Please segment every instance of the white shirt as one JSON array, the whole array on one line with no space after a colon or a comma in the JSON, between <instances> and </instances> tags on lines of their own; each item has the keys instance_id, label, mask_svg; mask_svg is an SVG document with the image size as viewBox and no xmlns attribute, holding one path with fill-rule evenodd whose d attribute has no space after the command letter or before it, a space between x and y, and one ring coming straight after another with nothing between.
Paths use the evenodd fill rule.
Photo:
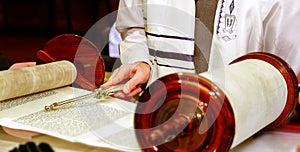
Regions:
<instances>
[{"instance_id":1,"label":"white shirt","mask_svg":"<svg viewBox=\"0 0 300 152\"><path fill-rule=\"evenodd\" d=\"M300 37L300 21L296 19L300 16L300 1L296 0L263 0L241 1L235 0L234 8L231 14L236 17L235 23L232 27L232 33L230 33L224 29L224 17L226 13L230 15L230 5L233 0L219 0L218 8L216 13L214 30L220 33L215 32L213 36L212 48L211 49L210 68L220 65L220 59L216 56L220 54L224 64L226 65L238 57L244 55L249 52L261 51L266 52L270 52L277 55L286 61L292 67L296 74L298 74L300 70L300 63L298 63L300 56L300 44L298 40Z\"/></svg>"},{"instance_id":2,"label":"white shirt","mask_svg":"<svg viewBox=\"0 0 300 152\"><path fill-rule=\"evenodd\" d=\"M250 52L260 51L273 53L284 59L292 67L297 75L300 70L300 64L296 62L300 59L300 43L298 42L300 37L300 21L298 21L300 14L300 0L254 0L250 1L240 0L219 0L216 12L209 67L211 69L222 66L227 65L235 59ZM149 37L146 37L145 30L149 31L149 27L153 28L156 26L147 26L149 19L144 16L149 17L147 7L135 7L151 2L169 3L169 1L158 0L120 0L119 13L117 19L117 28L119 32L128 35L120 45L121 59L122 63L133 63L137 61L144 61L150 64L152 59L149 53ZM187 5L188 14L193 14L194 9L191 5L191 0L184 1ZM152 74L152 78L154 79L170 72L163 73L164 69L159 73ZM167 16L175 20L183 20L178 16ZM225 18L232 22L225 23ZM179 4L183 0L177 0ZM131 9L122 9L127 7ZM133 6L138 9L132 9ZM189 28L193 28L191 25ZM154 14L155 12L150 12Z\"/></svg>"},{"instance_id":3,"label":"white shirt","mask_svg":"<svg viewBox=\"0 0 300 152\"><path fill-rule=\"evenodd\" d=\"M120 34L116 29L116 25L115 22L111 28L110 27L109 36L109 56L112 58L119 58L119 47L118 47L120 42L122 41Z\"/></svg>"},{"instance_id":4,"label":"white shirt","mask_svg":"<svg viewBox=\"0 0 300 152\"><path fill-rule=\"evenodd\" d=\"M194 51L194 23L195 19L194 16L195 4L194 0L184 1L180 0L164 1L158 0L122 0L120 2L116 24L116 26L119 32L127 36L120 44L120 58L122 63L133 63L137 61L143 61L148 63L152 66L151 75L148 84L160 77L171 73L182 72L190 72L194 73L195 71L194 65L192 60ZM173 16L179 17L178 19L171 17Z\"/></svg>"}]
</instances>

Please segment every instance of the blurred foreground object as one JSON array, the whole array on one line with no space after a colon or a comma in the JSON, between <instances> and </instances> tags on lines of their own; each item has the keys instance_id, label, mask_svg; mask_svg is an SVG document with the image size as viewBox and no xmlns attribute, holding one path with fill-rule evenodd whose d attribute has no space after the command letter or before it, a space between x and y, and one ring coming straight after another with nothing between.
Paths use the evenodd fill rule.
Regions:
<instances>
[{"instance_id":1,"label":"blurred foreground object","mask_svg":"<svg viewBox=\"0 0 300 152\"><path fill-rule=\"evenodd\" d=\"M19 145L20 146L13 149L9 151L12 152L54 152L54 151L49 144L45 143L41 143L37 145L36 143L32 142L27 142L27 143Z\"/></svg>"}]
</instances>

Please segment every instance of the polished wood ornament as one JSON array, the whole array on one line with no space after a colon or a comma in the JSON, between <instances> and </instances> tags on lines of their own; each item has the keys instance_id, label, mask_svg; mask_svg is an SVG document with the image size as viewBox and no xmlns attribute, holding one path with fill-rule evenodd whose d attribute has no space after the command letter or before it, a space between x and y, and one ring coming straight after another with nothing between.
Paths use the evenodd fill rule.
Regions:
<instances>
[{"instance_id":1,"label":"polished wood ornament","mask_svg":"<svg viewBox=\"0 0 300 152\"><path fill-rule=\"evenodd\" d=\"M272 129L285 123L295 108L298 98L298 83L295 74L289 65L282 59L272 54L268 53L255 52L242 56L223 69L217 69L215 73L215 77L212 76L213 71L202 73L198 75L189 73L178 73L170 74L159 79L147 87L139 99L134 120L134 124L136 136L141 148L145 152L163 151L194 152L203 151L207 152L216 151L224 152L234 147L262 129ZM224 76L218 75L223 72Z\"/></svg>"},{"instance_id":2,"label":"polished wood ornament","mask_svg":"<svg viewBox=\"0 0 300 152\"><path fill-rule=\"evenodd\" d=\"M92 42L85 38L77 35L71 34L63 34L53 38L47 42L43 49L37 52L37 64L48 63L63 60L67 60L73 63L77 70L77 78L73 85L89 90L93 90L100 87L104 80L105 72L104 61L99 53L101 53L98 49Z\"/></svg>"},{"instance_id":3,"label":"polished wood ornament","mask_svg":"<svg viewBox=\"0 0 300 152\"><path fill-rule=\"evenodd\" d=\"M140 98L136 111L134 122L136 131L137 138L144 151L200 151L211 151L225 149L229 149L233 139L234 129L234 118L232 110L227 98L220 88L207 79L194 74L186 73L176 73L161 78L156 81L147 88ZM199 134L199 126L201 126L204 132ZM215 120L213 126L211 120ZM211 107L208 109L208 104Z\"/></svg>"}]
</instances>

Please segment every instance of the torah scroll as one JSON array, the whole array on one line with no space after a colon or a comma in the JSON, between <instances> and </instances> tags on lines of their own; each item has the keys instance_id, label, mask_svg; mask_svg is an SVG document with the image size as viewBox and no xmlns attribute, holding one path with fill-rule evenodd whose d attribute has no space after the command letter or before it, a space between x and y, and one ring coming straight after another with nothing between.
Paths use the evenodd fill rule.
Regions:
<instances>
[{"instance_id":1,"label":"torah scroll","mask_svg":"<svg viewBox=\"0 0 300 152\"><path fill-rule=\"evenodd\" d=\"M17 97L52 89L72 84L75 80L77 75L76 68L71 62L67 61L59 61L35 66L22 68L11 70L0 71L0 101Z\"/></svg>"}]
</instances>

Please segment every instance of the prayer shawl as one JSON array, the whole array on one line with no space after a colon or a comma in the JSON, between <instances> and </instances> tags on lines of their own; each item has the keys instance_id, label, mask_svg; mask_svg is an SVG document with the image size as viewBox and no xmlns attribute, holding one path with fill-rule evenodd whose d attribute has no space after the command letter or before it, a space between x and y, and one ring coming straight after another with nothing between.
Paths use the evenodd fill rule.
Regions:
<instances>
[{"instance_id":1,"label":"prayer shawl","mask_svg":"<svg viewBox=\"0 0 300 152\"><path fill-rule=\"evenodd\" d=\"M195 0L146 0L144 1L148 5L143 5L144 9L144 13L145 31L146 32L148 48L149 48L150 59L153 65L152 68L152 74L153 80L164 75L176 72L190 72L194 73L195 70L192 58L194 53L194 36L195 14Z\"/></svg>"},{"instance_id":2,"label":"prayer shawl","mask_svg":"<svg viewBox=\"0 0 300 152\"><path fill-rule=\"evenodd\" d=\"M164 75L175 72L194 72L194 66L192 60L194 49L195 4L195 0L120 0L120 6L117 18L117 30L128 35L120 44L120 56L122 63L132 63L142 61L149 63L152 67L152 74L149 82L150 82ZM300 54L300 43L298 42L300 21L295 20L300 14L299 8L300 1L292 0L255 0L251 1L239 0L219 0L214 21L214 32L212 36L212 40L209 61L209 71L218 68L222 68L235 59L250 52L260 51L273 53L280 56L288 62L297 74L300 70L299 58ZM143 6L135 10L132 7L137 5Z\"/></svg>"},{"instance_id":3,"label":"prayer shawl","mask_svg":"<svg viewBox=\"0 0 300 152\"><path fill-rule=\"evenodd\" d=\"M120 59L123 64L129 64L142 61L150 64L152 68L150 77L148 84L160 77L171 73L184 72L195 72L194 64L192 58L194 54L194 37L195 15L195 0L120 0L120 1L116 23L116 27L119 32L122 33L124 39L120 44Z\"/></svg>"}]
</instances>

